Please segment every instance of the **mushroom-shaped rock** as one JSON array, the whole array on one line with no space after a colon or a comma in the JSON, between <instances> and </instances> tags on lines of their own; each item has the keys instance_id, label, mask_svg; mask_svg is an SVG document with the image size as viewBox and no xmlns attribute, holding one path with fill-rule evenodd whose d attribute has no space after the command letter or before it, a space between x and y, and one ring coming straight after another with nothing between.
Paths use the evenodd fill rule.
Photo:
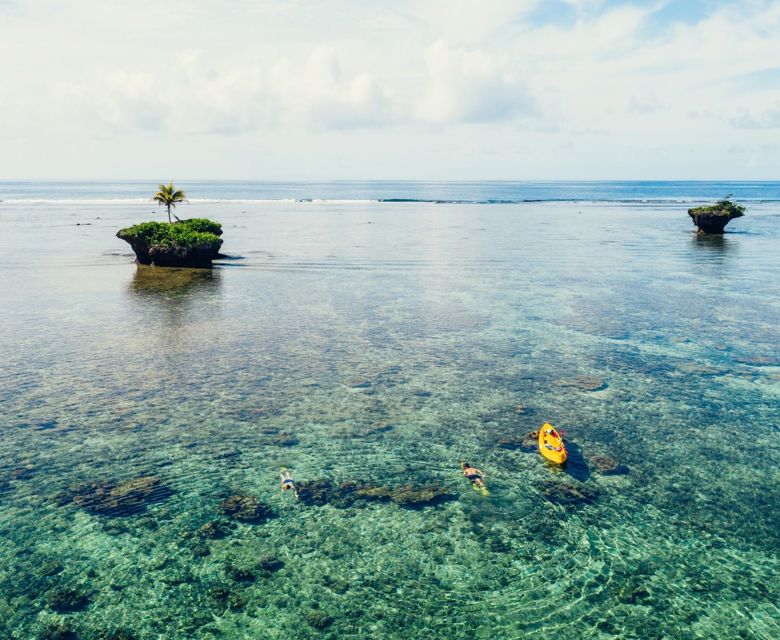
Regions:
<instances>
[{"instance_id":1,"label":"mushroom-shaped rock","mask_svg":"<svg viewBox=\"0 0 780 640\"><path fill-rule=\"evenodd\" d=\"M169 267L184 267L199 268L210 267L213 260L219 256L219 250L223 242L221 238L222 230L220 224L207 219L188 219L172 223L146 222L122 229L117 233L117 237L129 243L136 255L136 261L141 264Z\"/></svg>"},{"instance_id":2,"label":"mushroom-shaped rock","mask_svg":"<svg viewBox=\"0 0 780 640\"><path fill-rule=\"evenodd\" d=\"M733 219L744 216L745 207L736 204L725 198L713 205L703 206L689 209L688 214L692 219L694 224L698 229L698 233L703 235L716 234L723 234L725 226Z\"/></svg>"}]
</instances>

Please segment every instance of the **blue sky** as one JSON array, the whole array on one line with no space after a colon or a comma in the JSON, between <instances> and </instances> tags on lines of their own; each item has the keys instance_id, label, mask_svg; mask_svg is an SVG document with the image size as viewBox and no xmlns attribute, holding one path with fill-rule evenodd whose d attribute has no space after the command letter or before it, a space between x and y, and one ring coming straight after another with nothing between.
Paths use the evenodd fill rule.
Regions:
<instances>
[{"instance_id":1,"label":"blue sky","mask_svg":"<svg viewBox=\"0 0 780 640\"><path fill-rule=\"evenodd\" d=\"M359 0L136 0L133 4L119 0L0 0L0 147L0 178L159 178L326 179L332 178L485 179L768 179L779 178L780 119L780 1L458 0L413 0L390 2Z\"/></svg>"}]
</instances>

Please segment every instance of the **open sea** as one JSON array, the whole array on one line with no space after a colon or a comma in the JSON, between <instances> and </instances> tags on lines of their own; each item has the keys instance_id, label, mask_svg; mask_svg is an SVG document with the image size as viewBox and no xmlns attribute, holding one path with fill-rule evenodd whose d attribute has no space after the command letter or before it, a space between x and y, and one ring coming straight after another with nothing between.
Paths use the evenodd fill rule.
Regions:
<instances>
[{"instance_id":1,"label":"open sea","mask_svg":"<svg viewBox=\"0 0 780 640\"><path fill-rule=\"evenodd\" d=\"M156 182L0 182L0 638L12 640L467 639L780 639L780 182L364 182L296 183L181 181L190 199L175 210L180 217L209 217L222 223L225 257L210 270L142 268L116 231L139 221L168 219L150 200ZM696 237L687 208L730 195L749 210L720 237ZM548 421L565 431L571 457L563 470L547 465L527 435ZM484 470L490 495L474 492L459 471L462 459ZM300 499L280 491L279 472L284 466L295 476Z\"/></svg>"}]
</instances>

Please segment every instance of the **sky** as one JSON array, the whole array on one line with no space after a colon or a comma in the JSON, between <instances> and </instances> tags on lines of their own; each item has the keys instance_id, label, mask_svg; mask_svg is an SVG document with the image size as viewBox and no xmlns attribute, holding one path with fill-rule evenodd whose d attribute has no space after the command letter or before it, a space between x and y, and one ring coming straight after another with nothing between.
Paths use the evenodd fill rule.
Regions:
<instances>
[{"instance_id":1,"label":"sky","mask_svg":"<svg viewBox=\"0 0 780 640\"><path fill-rule=\"evenodd\" d=\"M0 179L211 179L302 180L336 179L507 180L674 179L780 180L780 0L633 0L111 0L0 0Z\"/></svg>"}]
</instances>

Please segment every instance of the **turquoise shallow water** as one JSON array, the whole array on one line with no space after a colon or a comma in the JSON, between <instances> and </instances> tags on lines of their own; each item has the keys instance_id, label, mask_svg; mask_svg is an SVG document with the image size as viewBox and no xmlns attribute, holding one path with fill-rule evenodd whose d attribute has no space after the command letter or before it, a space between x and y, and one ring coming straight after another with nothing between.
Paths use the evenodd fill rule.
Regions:
<instances>
[{"instance_id":1,"label":"turquoise shallow water","mask_svg":"<svg viewBox=\"0 0 780 640\"><path fill-rule=\"evenodd\" d=\"M179 212L221 220L228 254L211 272L136 268L126 245L112 236L119 227L156 215L146 203L3 202L0 401L2 408L0 459L0 637L93 639L376 638L777 638L780 634L780 493L778 431L780 423L780 213L775 203L754 204L723 238L697 238L679 204L532 203L503 205L403 203L194 202ZM346 499L336 486L354 481L370 487L437 486L449 499L417 508L395 502ZM547 419L565 430L573 456L564 472L549 467L520 440ZM333 480L324 500L298 501L278 492L278 470L285 465L301 480ZM269 506L270 516L249 523L219 510L229 495L250 495ZM464 457L487 472L491 496L481 497L458 474Z\"/></svg>"}]
</instances>

